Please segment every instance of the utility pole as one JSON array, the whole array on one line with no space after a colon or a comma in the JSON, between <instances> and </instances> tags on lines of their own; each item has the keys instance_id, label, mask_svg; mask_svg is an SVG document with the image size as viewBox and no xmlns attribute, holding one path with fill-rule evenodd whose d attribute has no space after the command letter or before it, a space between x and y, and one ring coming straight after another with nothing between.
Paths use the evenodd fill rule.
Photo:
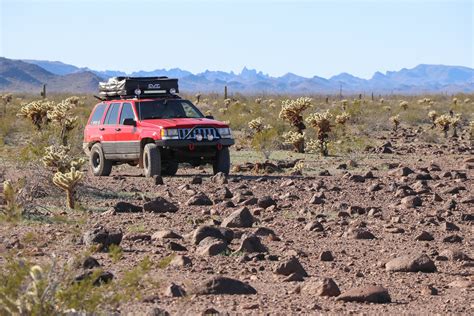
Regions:
<instances>
[{"instance_id":1,"label":"utility pole","mask_svg":"<svg viewBox=\"0 0 474 316\"><path fill-rule=\"evenodd\" d=\"M43 84L41 93L40 94L43 98L44 100L46 97L46 84Z\"/></svg>"},{"instance_id":2,"label":"utility pole","mask_svg":"<svg viewBox=\"0 0 474 316\"><path fill-rule=\"evenodd\" d=\"M227 86L224 86L224 99L227 99L228 97L228 95Z\"/></svg>"}]
</instances>

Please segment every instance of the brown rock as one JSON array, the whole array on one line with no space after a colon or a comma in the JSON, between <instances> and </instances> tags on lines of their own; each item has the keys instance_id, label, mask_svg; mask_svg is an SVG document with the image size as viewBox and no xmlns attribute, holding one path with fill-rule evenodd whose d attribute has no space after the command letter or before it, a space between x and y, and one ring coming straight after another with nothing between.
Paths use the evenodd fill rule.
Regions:
<instances>
[{"instance_id":1,"label":"brown rock","mask_svg":"<svg viewBox=\"0 0 474 316\"><path fill-rule=\"evenodd\" d=\"M389 294L387 289L379 286L365 286L351 289L343 293L335 299L339 301L354 302L380 303L391 303L391 298Z\"/></svg>"},{"instance_id":2,"label":"brown rock","mask_svg":"<svg viewBox=\"0 0 474 316\"><path fill-rule=\"evenodd\" d=\"M429 273L437 271L435 264L425 253L420 255L414 255L402 256L394 259L386 263L385 267L386 271L397 272L427 272Z\"/></svg>"},{"instance_id":3,"label":"brown rock","mask_svg":"<svg viewBox=\"0 0 474 316\"><path fill-rule=\"evenodd\" d=\"M304 294L314 295L321 296L325 296L334 297L340 295L340 291L338 286L332 278L325 278L317 282L310 282L302 288L303 295Z\"/></svg>"}]
</instances>

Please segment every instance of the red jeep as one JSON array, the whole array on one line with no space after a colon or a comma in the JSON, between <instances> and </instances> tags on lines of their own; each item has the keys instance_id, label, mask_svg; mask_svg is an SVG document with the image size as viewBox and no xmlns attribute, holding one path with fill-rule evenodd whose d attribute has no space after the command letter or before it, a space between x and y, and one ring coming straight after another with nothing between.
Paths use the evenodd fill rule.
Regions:
<instances>
[{"instance_id":1,"label":"red jeep","mask_svg":"<svg viewBox=\"0 0 474 316\"><path fill-rule=\"evenodd\" d=\"M227 124L214 120L212 116L204 116L191 102L176 95L178 91L177 79L171 79L164 77L148 77L144 78L118 77L100 84L100 103L95 106L85 127L83 148L90 159L90 166L95 176L109 176L113 165L125 163L142 167L147 177L158 175L176 175L179 163L189 163L194 166L212 163L214 173L221 172L228 174L230 167L229 147L235 143Z\"/></svg>"}]
</instances>

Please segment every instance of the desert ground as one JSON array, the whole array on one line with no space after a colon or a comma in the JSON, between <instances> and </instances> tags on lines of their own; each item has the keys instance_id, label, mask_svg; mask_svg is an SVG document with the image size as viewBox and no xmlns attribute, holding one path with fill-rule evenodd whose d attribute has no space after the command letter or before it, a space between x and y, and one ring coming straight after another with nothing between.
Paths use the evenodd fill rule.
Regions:
<instances>
[{"instance_id":1,"label":"desert ground","mask_svg":"<svg viewBox=\"0 0 474 316\"><path fill-rule=\"evenodd\" d=\"M57 126L52 123L42 125L40 129L26 117L17 117L20 108L34 99L30 95L14 95L2 116L0 182L9 181L13 188L13 200L3 190L0 235L0 314L23 314L81 313L138 315L281 314L472 314L474 307L474 268L473 235L474 199L473 96L414 96L352 97L342 101L339 97L312 96L311 105L302 112L303 119L315 113L349 114L344 124L333 123L327 137L328 152L297 153L294 145L281 139L281 135L293 127L280 117L283 99L297 99L291 96L252 97L238 96L225 101L217 95L189 96L202 110L230 123L237 141L231 150L232 168L230 175L213 175L210 166L181 165L176 176L145 178L141 169L126 164L115 166L110 177L93 177L86 162L80 169L84 176L74 189L75 208L66 207L65 192L52 183L56 171L44 163L45 147L59 143ZM82 129L94 103L92 96L82 96L70 113L78 119L69 133L70 156L81 157ZM450 115L459 119L443 131L428 115L430 111ZM318 138L319 130L306 123L305 143ZM56 102L69 96L50 97ZM248 123L260 116L264 122Z\"/></svg>"}]
</instances>

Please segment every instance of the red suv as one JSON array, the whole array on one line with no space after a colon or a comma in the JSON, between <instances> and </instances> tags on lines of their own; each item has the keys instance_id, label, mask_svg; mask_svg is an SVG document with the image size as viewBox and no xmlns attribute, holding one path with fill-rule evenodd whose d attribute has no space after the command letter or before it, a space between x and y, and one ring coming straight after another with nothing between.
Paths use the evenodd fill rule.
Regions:
<instances>
[{"instance_id":1,"label":"red suv","mask_svg":"<svg viewBox=\"0 0 474 316\"><path fill-rule=\"evenodd\" d=\"M113 165L125 163L142 167L147 177L158 175L173 175L177 173L179 163L187 162L194 166L212 163L214 173L221 172L228 174L230 167L229 146L234 144L229 125L214 120L212 116L205 116L189 101L183 99L175 94L178 90L177 80L164 77L149 77L143 78L120 77L110 79L108 83L100 83L101 102L94 107L84 131L84 150L90 159L90 166L95 176L109 176Z\"/></svg>"}]
</instances>

